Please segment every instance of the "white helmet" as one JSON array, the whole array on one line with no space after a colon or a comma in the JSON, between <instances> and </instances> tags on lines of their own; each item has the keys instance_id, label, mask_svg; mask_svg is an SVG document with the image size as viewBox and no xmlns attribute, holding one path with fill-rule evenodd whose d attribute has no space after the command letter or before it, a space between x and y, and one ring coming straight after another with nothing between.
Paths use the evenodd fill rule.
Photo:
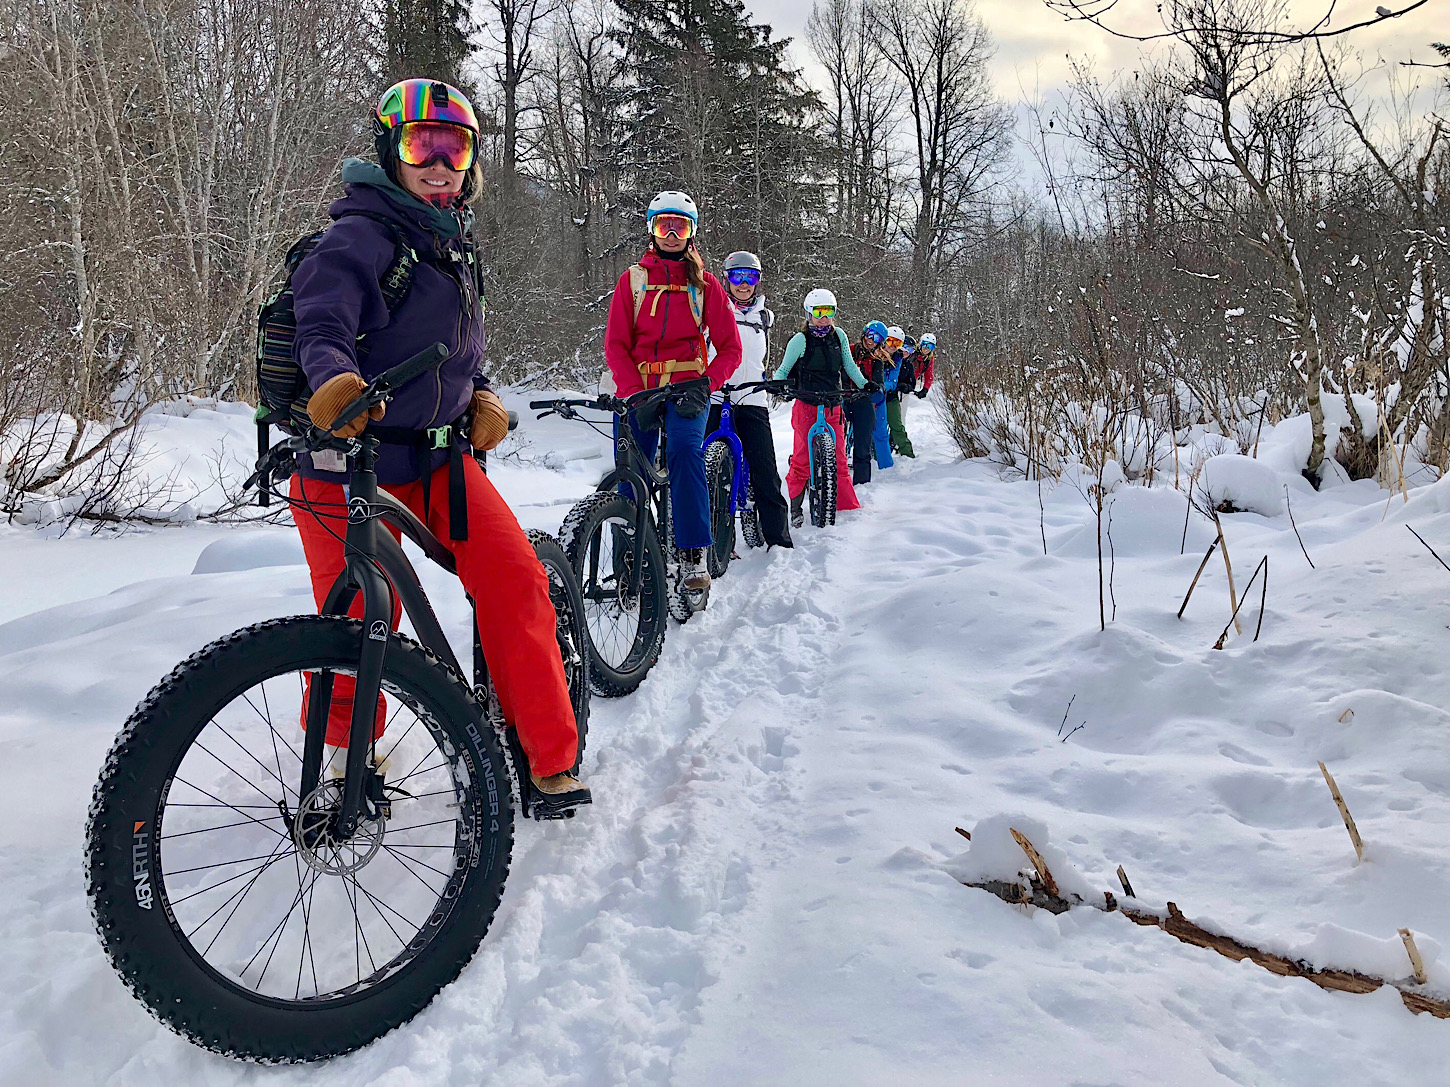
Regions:
<instances>
[{"instance_id":1,"label":"white helmet","mask_svg":"<svg viewBox=\"0 0 1450 1087\"><path fill-rule=\"evenodd\" d=\"M680 191L671 190L658 193L650 203L647 213L647 223L651 222L656 215L663 213L684 215L698 228L698 209L689 195Z\"/></svg>"},{"instance_id":2,"label":"white helmet","mask_svg":"<svg viewBox=\"0 0 1450 1087\"><path fill-rule=\"evenodd\" d=\"M919 341L919 347L935 349L938 342L934 333L929 332L922 335Z\"/></svg>"},{"instance_id":3,"label":"white helmet","mask_svg":"<svg viewBox=\"0 0 1450 1087\"><path fill-rule=\"evenodd\" d=\"M904 330L899 326L890 326L887 331L887 339L895 339L899 341L904 341L905 337Z\"/></svg>"},{"instance_id":4,"label":"white helmet","mask_svg":"<svg viewBox=\"0 0 1450 1087\"><path fill-rule=\"evenodd\" d=\"M815 288L806 295L803 304L804 311L809 315L813 308L821 306L837 306L836 298L830 290L823 288Z\"/></svg>"}]
</instances>

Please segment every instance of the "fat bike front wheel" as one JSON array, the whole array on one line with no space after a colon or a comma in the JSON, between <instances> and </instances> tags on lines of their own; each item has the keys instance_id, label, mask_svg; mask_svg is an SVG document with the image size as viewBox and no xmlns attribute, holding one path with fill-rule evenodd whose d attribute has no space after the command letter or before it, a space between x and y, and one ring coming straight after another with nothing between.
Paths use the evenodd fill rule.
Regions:
<instances>
[{"instance_id":1,"label":"fat bike front wheel","mask_svg":"<svg viewBox=\"0 0 1450 1087\"><path fill-rule=\"evenodd\" d=\"M331 682L333 711L351 712L350 686L364 636L359 621L309 615L261 623L214 642L178 666L137 707L114 742L94 791L86 834L86 888L102 945L125 985L164 1024L206 1049L263 1062L313 1061L355 1050L412 1018L458 975L475 953L498 907L508 871L513 831L509 776L500 743L476 697L454 670L406 636L389 635L379 706L386 728L368 753L368 800L356 831L344 837L337 829L345 751L335 751L311 795L299 796L308 684Z\"/></svg>"}]
</instances>

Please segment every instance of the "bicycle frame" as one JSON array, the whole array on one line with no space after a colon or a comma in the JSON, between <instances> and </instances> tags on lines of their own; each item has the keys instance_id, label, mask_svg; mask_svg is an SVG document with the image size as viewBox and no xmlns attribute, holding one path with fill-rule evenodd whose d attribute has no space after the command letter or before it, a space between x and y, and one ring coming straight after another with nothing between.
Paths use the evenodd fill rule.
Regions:
<instances>
[{"instance_id":1,"label":"bicycle frame","mask_svg":"<svg viewBox=\"0 0 1450 1087\"><path fill-rule=\"evenodd\" d=\"M817 404L818 411L816 420L809 430L807 436L807 448L809 459L809 469L813 479L816 467L814 445L814 438L819 434L828 435L833 446L835 441L834 430L827 421L826 410L826 404Z\"/></svg>"},{"instance_id":2,"label":"bicycle frame","mask_svg":"<svg viewBox=\"0 0 1450 1087\"><path fill-rule=\"evenodd\" d=\"M731 507L732 515L737 515L747 508L749 492L749 469L745 459L743 447L733 422L734 406L728 391L724 391L719 428L705 437L701 447L707 449L715 440L724 440L731 449L734 467L732 480Z\"/></svg>"},{"instance_id":3,"label":"bicycle frame","mask_svg":"<svg viewBox=\"0 0 1450 1087\"><path fill-rule=\"evenodd\" d=\"M615 440L615 467L605 475L595 489L601 491L613 490L621 484L628 485L636 508L633 538L631 544L631 562L627 570L623 588L626 595L632 595L640 590L638 582L642 576L644 536L639 530L647 513L647 503L656 500L660 491L668 486L668 473L666 469L656 468L644 455L638 444L629 416L621 417Z\"/></svg>"}]
</instances>

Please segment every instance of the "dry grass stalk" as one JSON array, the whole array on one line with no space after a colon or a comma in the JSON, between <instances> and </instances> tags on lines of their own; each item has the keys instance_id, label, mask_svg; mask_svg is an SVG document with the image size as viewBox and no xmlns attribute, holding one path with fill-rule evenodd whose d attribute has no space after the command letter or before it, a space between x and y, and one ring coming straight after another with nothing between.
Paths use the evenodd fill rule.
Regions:
<instances>
[{"instance_id":1,"label":"dry grass stalk","mask_svg":"<svg viewBox=\"0 0 1450 1087\"><path fill-rule=\"evenodd\" d=\"M1363 843L1352 816L1335 780L1323 762L1319 760L1318 765L1321 771L1344 822L1355 850L1357 858L1357 863L1363 859Z\"/></svg>"},{"instance_id":2,"label":"dry grass stalk","mask_svg":"<svg viewBox=\"0 0 1450 1087\"><path fill-rule=\"evenodd\" d=\"M1236 592L1231 562L1221 521L1215 508L1212 512L1218 535L1218 541L1224 561L1227 575L1231 606L1234 617L1232 621L1237 634L1242 635L1243 631L1242 624L1237 620L1238 604L1238 597Z\"/></svg>"},{"instance_id":3,"label":"dry grass stalk","mask_svg":"<svg viewBox=\"0 0 1450 1087\"><path fill-rule=\"evenodd\" d=\"M1177 614L1177 618L1181 619L1193 592L1211 556L1218 545L1219 541L1215 539L1207 550L1193 579Z\"/></svg>"}]
</instances>

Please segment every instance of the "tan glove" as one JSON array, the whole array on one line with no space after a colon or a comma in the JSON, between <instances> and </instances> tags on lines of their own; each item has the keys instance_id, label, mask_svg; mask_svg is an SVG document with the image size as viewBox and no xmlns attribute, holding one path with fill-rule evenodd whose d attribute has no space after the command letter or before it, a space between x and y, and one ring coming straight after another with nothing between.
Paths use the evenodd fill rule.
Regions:
<instances>
[{"instance_id":1,"label":"tan glove","mask_svg":"<svg viewBox=\"0 0 1450 1087\"><path fill-rule=\"evenodd\" d=\"M336 418L338 413L361 394L366 387L364 380L356 373L350 371L341 373L328 380L312 394L307 404L307 413L316 426L326 429ZM331 432L343 438L355 437L363 431L368 419L381 420L385 413L385 405L379 404L370 409L366 418L361 415L334 428Z\"/></svg>"},{"instance_id":2,"label":"tan glove","mask_svg":"<svg viewBox=\"0 0 1450 1087\"><path fill-rule=\"evenodd\" d=\"M508 433L508 413L498 396L490 390L476 390L472 398L473 420L470 435L471 443L475 450L486 451L494 449Z\"/></svg>"}]
</instances>

